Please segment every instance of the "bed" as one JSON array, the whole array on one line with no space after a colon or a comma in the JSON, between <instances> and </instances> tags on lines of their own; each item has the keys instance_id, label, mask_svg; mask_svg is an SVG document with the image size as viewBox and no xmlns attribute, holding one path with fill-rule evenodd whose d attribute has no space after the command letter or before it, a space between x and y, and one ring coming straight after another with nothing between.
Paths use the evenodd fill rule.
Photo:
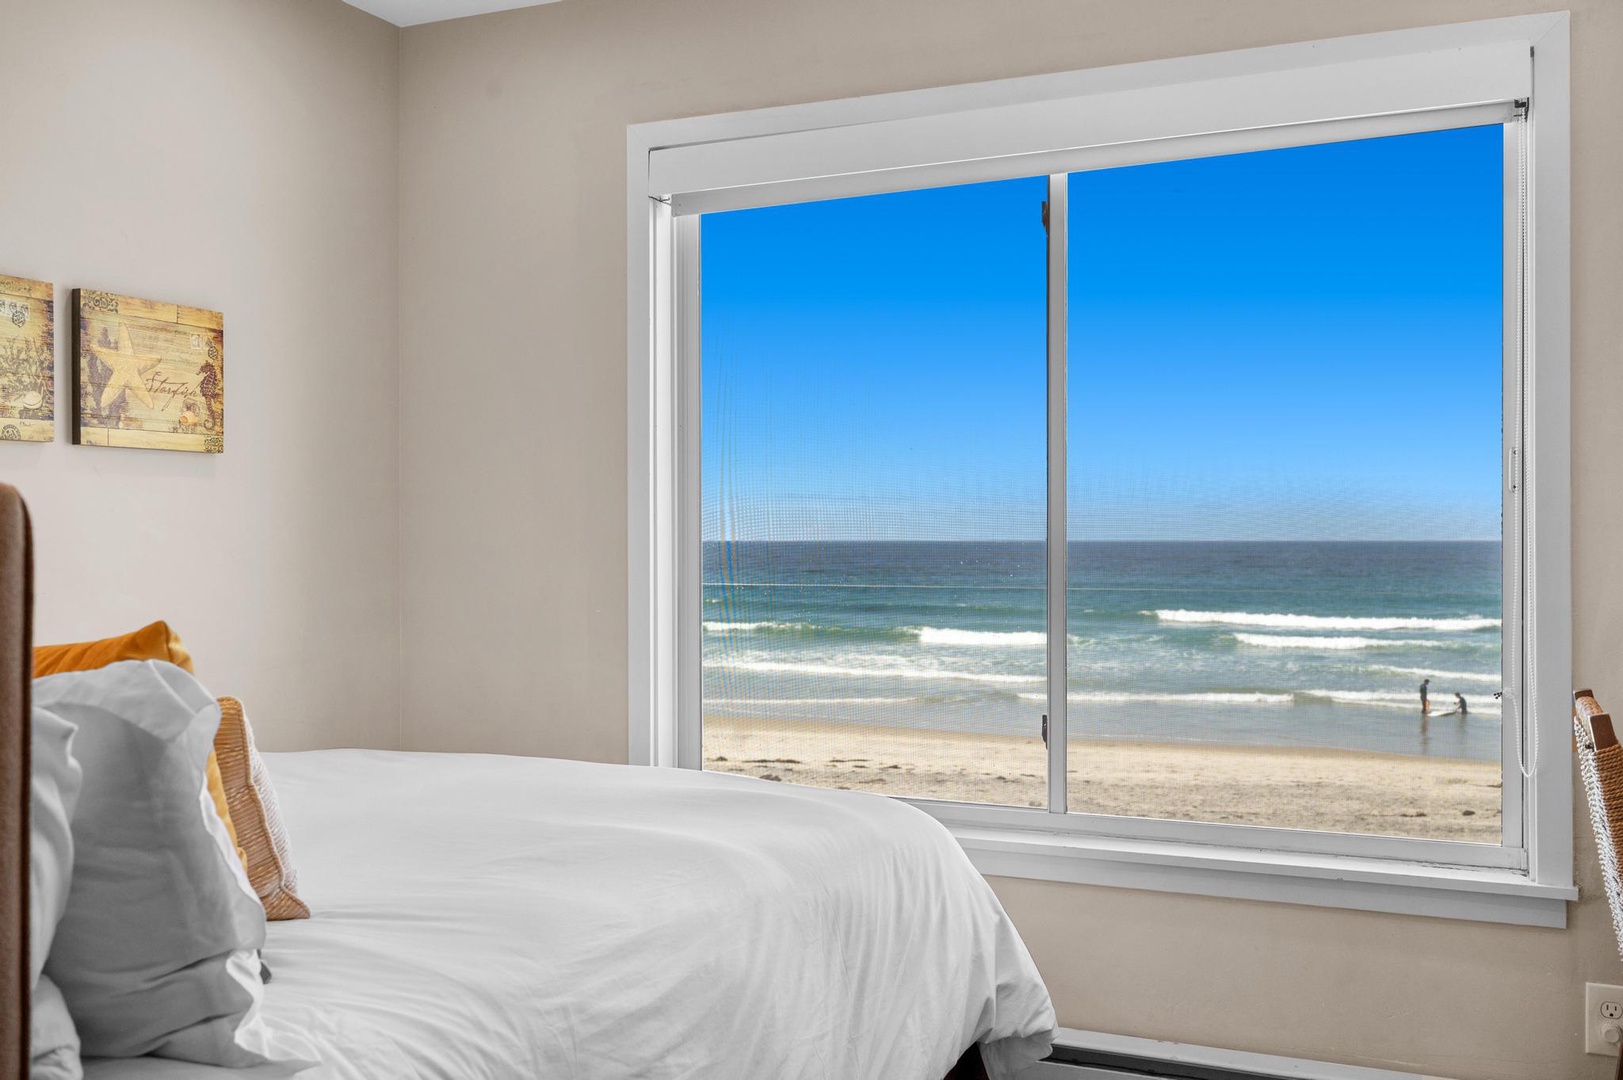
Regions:
<instances>
[{"instance_id":1,"label":"bed","mask_svg":"<svg viewBox=\"0 0 1623 1080\"><path fill-rule=\"evenodd\" d=\"M1055 1022L1048 996L1021 941L986 883L939 823L905 803L874 795L796 787L736 776L532 758L340 750L268 755L311 919L269 923L263 959L273 975L264 992L263 1016L296 1055L320 1063L298 1075L309 1080L705 1078L709 1080L1010 1077L1047 1053ZM291 1075L284 1066L232 1070L153 1058L85 1060L91 1080L258 1078ZM3 1027L9 1076L27 1076L26 1007ZM27 678L6 690L5 733L13 745ZM0 548L16 533L6 529L7 493L0 490ZM15 575L14 561L0 550L0 575ZM0 635L6 658L25 655Z\"/></svg>"}]
</instances>

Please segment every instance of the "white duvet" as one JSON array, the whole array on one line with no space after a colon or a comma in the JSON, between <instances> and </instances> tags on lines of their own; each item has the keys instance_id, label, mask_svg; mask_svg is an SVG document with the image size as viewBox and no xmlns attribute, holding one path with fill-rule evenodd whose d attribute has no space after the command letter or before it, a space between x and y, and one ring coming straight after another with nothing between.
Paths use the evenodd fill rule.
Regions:
<instances>
[{"instance_id":1,"label":"white duvet","mask_svg":"<svg viewBox=\"0 0 1623 1080\"><path fill-rule=\"evenodd\" d=\"M940 1080L967 1045L980 1041L993 1080L1005 1079L1047 1053L1056 1018L1029 955L990 889L940 824L907 804L868 794L811 789L719 774L527 758L365 751L267 755L312 920L271 923L264 958L273 973L263 1004L268 1023L322 1063L300 1080L677 1080ZM88 1063L91 1079L241 1077L252 1074L145 1059Z\"/></svg>"}]
</instances>

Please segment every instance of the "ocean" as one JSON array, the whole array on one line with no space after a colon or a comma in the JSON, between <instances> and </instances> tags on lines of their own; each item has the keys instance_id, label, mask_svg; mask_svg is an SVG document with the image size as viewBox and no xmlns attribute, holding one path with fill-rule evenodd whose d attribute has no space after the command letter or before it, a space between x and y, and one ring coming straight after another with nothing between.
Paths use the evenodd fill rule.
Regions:
<instances>
[{"instance_id":1,"label":"ocean","mask_svg":"<svg viewBox=\"0 0 1623 1080\"><path fill-rule=\"evenodd\" d=\"M1071 737L1362 750L1498 761L1500 745L1501 555L1498 542L1074 542L1068 550L1069 709ZM1035 735L1045 707L1044 546L1040 543L737 541L704 544L703 686L706 715ZM1417 686L1429 675L1433 715L1422 720ZM1465 695L1469 712L1451 715L1455 692Z\"/></svg>"}]
</instances>

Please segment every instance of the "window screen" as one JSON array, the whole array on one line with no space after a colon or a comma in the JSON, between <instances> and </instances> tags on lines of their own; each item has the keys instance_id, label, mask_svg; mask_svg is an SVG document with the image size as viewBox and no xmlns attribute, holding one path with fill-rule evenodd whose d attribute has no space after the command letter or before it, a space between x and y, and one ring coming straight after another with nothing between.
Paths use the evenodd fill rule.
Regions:
<instances>
[{"instance_id":1,"label":"window screen","mask_svg":"<svg viewBox=\"0 0 1623 1080\"><path fill-rule=\"evenodd\" d=\"M1041 732L1045 688L1046 238L1041 215L1048 180L1039 178L714 214L702 221L703 767L795 782L933 798L1029 806L1046 805L1046 754Z\"/></svg>"},{"instance_id":2,"label":"window screen","mask_svg":"<svg viewBox=\"0 0 1623 1080\"><path fill-rule=\"evenodd\" d=\"M1499 842L1502 479L1504 130L1498 125L1072 174L1071 178L1068 398L1070 808L1074 811Z\"/></svg>"},{"instance_id":3,"label":"window screen","mask_svg":"<svg viewBox=\"0 0 1623 1080\"><path fill-rule=\"evenodd\" d=\"M1045 721L1051 681L1067 701L1070 812L1498 843L1501 832L1501 658L1504 635L1505 212L1506 128L1487 126L704 215L701 221L702 765L776 780L984 804L1048 807ZM1047 611L1046 487L1050 455L1067 470L1065 611ZM1067 282L1050 287L1044 205L1051 183L1066 185ZM1047 366L1064 360L1067 402L1060 431L1048 429ZM1067 345L1050 356L1045 328L1052 304L1064 306ZM1068 670L1047 669L1049 632L1066 634Z\"/></svg>"}]
</instances>

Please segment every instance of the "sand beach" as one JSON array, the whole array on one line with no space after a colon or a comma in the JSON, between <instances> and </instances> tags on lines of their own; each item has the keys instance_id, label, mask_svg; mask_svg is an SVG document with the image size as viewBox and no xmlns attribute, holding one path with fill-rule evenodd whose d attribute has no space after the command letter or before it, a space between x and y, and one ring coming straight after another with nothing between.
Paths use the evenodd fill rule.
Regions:
<instances>
[{"instance_id":1,"label":"sand beach","mask_svg":"<svg viewBox=\"0 0 1623 1080\"><path fill-rule=\"evenodd\" d=\"M1499 839L1501 780L1496 762L1343 750L1075 739L1070 764L1071 809L1100 813L1493 843ZM788 782L887 794L1026 806L1045 804L1045 754L1040 738L810 722L705 717L704 768Z\"/></svg>"}]
</instances>

